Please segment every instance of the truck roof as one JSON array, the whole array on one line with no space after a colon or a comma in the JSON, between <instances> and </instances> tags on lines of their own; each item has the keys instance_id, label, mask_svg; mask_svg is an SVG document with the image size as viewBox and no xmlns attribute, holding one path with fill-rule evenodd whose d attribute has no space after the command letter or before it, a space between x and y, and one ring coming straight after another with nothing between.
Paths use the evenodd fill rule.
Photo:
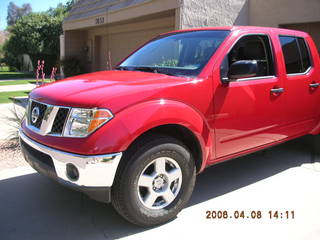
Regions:
<instances>
[{"instance_id":1,"label":"truck roof","mask_svg":"<svg viewBox=\"0 0 320 240\"><path fill-rule=\"evenodd\" d=\"M257 32L255 31L268 32L273 32L278 34L291 35L302 36L304 37L308 35L308 34L302 31L294 30L279 28L268 27L250 26L223 26L219 27L211 27L195 28L179 30L168 32L163 34L165 34L179 32L195 31L208 30L224 30L235 31L239 30L246 31L252 31Z\"/></svg>"}]
</instances>

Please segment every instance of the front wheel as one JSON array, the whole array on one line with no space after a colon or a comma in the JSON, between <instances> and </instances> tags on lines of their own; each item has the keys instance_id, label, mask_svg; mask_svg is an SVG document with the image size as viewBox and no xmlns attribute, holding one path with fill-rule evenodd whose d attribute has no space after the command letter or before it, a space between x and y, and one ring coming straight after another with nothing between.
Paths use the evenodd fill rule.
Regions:
<instances>
[{"instance_id":1,"label":"front wheel","mask_svg":"<svg viewBox=\"0 0 320 240\"><path fill-rule=\"evenodd\" d=\"M194 161L187 147L175 139L170 137L158 137L149 139L147 143L143 142L132 155L120 169L114 184L112 193L112 203L116 210L125 218L136 225L145 226L154 226L168 221L174 218L178 213L187 203L191 196L195 182L195 177L196 173Z\"/></svg>"}]
</instances>

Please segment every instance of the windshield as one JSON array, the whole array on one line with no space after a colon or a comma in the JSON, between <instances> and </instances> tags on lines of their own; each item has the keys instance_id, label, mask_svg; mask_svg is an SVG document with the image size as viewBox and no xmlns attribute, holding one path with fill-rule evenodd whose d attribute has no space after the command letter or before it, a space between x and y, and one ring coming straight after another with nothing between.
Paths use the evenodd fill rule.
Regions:
<instances>
[{"instance_id":1,"label":"windshield","mask_svg":"<svg viewBox=\"0 0 320 240\"><path fill-rule=\"evenodd\" d=\"M120 70L141 71L147 71L179 76L186 76L190 77L198 75L221 44L228 35L230 31L222 30L204 30L202 31L197 31L185 32L163 35L153 40L134 53L119 65L116 69Z\"/></svg>"}]
</instances>

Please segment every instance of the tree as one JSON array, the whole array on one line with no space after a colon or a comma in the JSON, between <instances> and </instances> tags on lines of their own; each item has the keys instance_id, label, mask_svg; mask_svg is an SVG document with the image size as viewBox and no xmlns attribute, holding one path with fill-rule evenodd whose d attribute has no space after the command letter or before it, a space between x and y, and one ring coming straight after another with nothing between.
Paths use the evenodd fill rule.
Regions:
<instances>
[{"instance_id":1,"label":"tree","mask_svg":"<svg viewBox=\"0 0 320 240\"><path fill-rule=\"evenodd\" d=\"M17 56L24 54L28 54L33 62L33 66L35 67L38 59L45 60L45 70L47 75L55 65L58 63L59 57L60 38L59 37L62 33L62 22L64 18L68 13L77 0L69 0L66 5L58 4L56 8L50 8L47 12L37 13L31 13L18 19L9 29L10 34L10 38L6 43L4 47L4 58L8 66L19 68L19 62Z\"/></svg>"},{"instance_id":2,"label":"tree","mask_svg":"<svg viewBox=\"0 0 320 240\"><path fill-rule=\"evenodd\" d=\"M77 0L69 0L66 4L66 6L65 4L67 12L71 12L70 11L73 6L74 5L79 1Z\"/></svg>"},{"instance_id":3,"label":"tree","mask_svg":"<svg viewBox=\"0 0 320 240\"><path fill-rule=\"evenodd\" d=\"M25 16L31 13L32 12L32 8L30 4L23 4L22 7L20 7L16 5L12 2L10 2L8 6L7 24L9 26L11 26L16 23L16 21L24 16Z\"/></svg>"},{"instance_id":4,"label":"tree","mask_svg":"<svg viewBox=\"0 0 320 240\"><path fill-rule=\"evenodd\" d=\"M59 3L56 8L51 8L46 12L51 16L61 18L63 19L66 15L68 12L66 6L61 3Z\"/></svg>"},{"instance_id":5,"label":"tree","mask_svg":"<svg viewBox=\"0 0 320 240\"><path fill-rule=\"evenodd\" d=\"M0 44L0 66L3 61L4 53L3 47L3 44Z\"/></svg>"},{"instance_id":6,"label":"tree","mask_svg":"<svg viewBox=\"0 0 320 240\"><path fill-rule=\"evenodd\" d=\"M51 8L47 11L49 15L56 17L58 17L62 19L63 20L70 11L73 6L77 1L78 0L69 0L65 5L61 3L58 4L56 8Z\"/></svg>"},{"instance_id":7,"label":"tree","mask_svg":"<svg viewBox=\"0 0 320 240\"><path fill-rule=\"evenodd\" d=\"M44 59L46 63L46 72L48 73L53 66L55 66L59 58L59 37L62 33L61 20L60 18L50 16L46 13L32 13L27 16L25 16L18 20L10 29L10 38L5 46L5 50L8 56L18 56L22 54L28 54L30 57L35 67L38 59Z\"/></svg>"},{"instance_id":8,"label":"tree","mask_svg":"<svg viewBox=\"0 0 320 240\"><path fill-rule=\"evenodd\" d=\"M20 68L20 63L18 57L18 56L13 53L11 53L9 49L13 47L8 45L11 43L10 42L8 39L3 45L2 50L3 59L0 61L11 68L9 69L15 71Z\"/></svg>"}]
</instances>

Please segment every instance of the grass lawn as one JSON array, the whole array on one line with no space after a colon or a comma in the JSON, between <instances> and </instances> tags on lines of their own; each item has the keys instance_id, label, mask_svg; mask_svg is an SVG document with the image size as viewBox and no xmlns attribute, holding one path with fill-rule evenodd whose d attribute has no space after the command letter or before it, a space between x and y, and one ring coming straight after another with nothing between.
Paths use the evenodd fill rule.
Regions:
<instances>
[{"instance_id":1,"label":"grass lawn","mask_svg":"<svg viewBox=\"0 0 320 240\"><path fill-rule=\"evenodd\" d=\"M11 81L0 81L0 86L13 85L29 84L35 84L36 82L36 80L11 80L13 81L9 80ZM50 82L50 79L45 79L45 82Z\"/></svg>"},{"instance_id":2,"label":"grass lawn","mask_svg":"<svg viewBox=\"0 0 320 240\"><path fill-rule=\"evenodd\" d=\"M0 71L10 72L8 71L10 70L8 66L0 66Z\"/></svg>"},{"instance_id":3,"label":"grass lawn","mask_svg":"<svg viewBox=\"0 0 320 240\"><path fill-rule=\"evenodd\" d=\"M29 91L15 91L13 92L0 92L0 104L5 103L9 103L13 101L9 99L11 98L9 97L19 97L26 96L31 92Z\"/></svg>"},{"instance_id":4,"label":"grass lawn","mask_svg":"<svg viewBox=\"0 0 320 240\"><path fill-rule=\"evenodd\" d=\"M32 73L13 72L4 71L0 71L0 80L9 79L14 79L29 78L33 78L34 76L34 74Z\"/></svg>"}]
</instances>

